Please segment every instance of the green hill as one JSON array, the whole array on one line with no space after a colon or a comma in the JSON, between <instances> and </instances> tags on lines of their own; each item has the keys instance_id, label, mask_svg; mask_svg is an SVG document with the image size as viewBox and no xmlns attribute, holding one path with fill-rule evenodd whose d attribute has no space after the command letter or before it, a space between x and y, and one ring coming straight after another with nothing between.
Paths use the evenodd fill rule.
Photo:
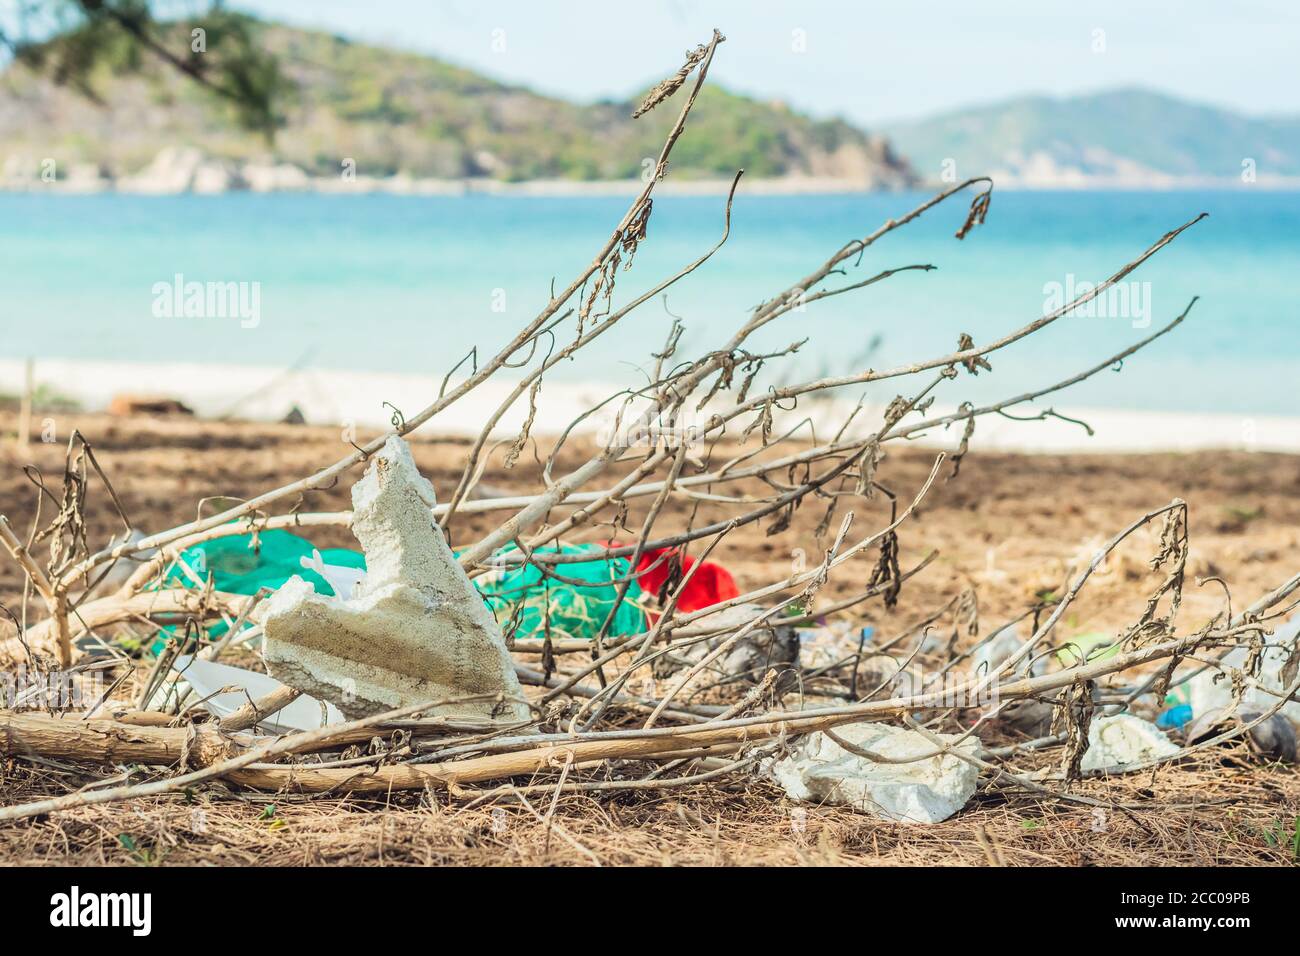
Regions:
<instances>
[{"instance_id":1,"label":"green hill","mask_svg":"<svg viewBox=\"0 0 1300 956\"><path fill-rule=\"evenodd\" d=\"M982 107L961 110L928 119L891 125L885 132L926 180L939 179L946 159L954 160L958 177L985 172L1026 183L1086 185L1098 180L1154 185L1182 181L1240 181L1244 160L1253 159L1259 180L1300 176L1300 118L1263 119L1250 117L1144 90L1125 89L1097 94L1064 98L1024 97Z\"/></svg>"},{"instance_id":2,"label":"green hill","mask_svg":"<svg viewBox=\"0 0 1300 956\"><path fill-rule=\"evenodd\" d=\"M359 175L445 178L610 180L640 176L645 157L655 156L676 113L678 98L635 122L629 117L639 97L630 94L627 101L580 105L538 94L426 56L378 48L329 35L271 24L256 24L260 45L275 55L288 85L277 106L277 128L273 142L240 127L231 108L164 64L138 61L139 73L124 70L109 57L97 65L87 84L100 103L15 63L0 74L0 163L8 156L55 157L68 164L96 164L110 178L137 172L166 147L193 147L207 155L232 162L269 161L294 164L314 176L338 176L342 160L354 158ZM687 133L675 149L670 168L673 179L729 177L738 167L757 177L817 176L848 180L866 186L903 186L912 178L885 141L838 120L815 120L776 104L758 102L706 83ZM187 49L188 33L177 27L177 48Z\"/></svg>"}]
</instances>

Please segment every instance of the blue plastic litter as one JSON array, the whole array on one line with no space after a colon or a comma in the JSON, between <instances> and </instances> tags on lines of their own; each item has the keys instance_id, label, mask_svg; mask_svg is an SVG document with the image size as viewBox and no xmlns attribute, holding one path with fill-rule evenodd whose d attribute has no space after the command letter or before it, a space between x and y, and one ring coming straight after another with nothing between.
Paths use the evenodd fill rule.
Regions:
<instances>
[{"instance_id":1,"label":"blue plastic litter","mask_svg":"<svg viewBox=\"0 0 1300 956\"><path fill-rule=\"evenodd\" d=\"M1169 708L1160 714L1156 721L1157 727L1164 729L1179 728L1191 721L1193 714L1190 704L1180 704Z\"/></svg>"}]
</instances>

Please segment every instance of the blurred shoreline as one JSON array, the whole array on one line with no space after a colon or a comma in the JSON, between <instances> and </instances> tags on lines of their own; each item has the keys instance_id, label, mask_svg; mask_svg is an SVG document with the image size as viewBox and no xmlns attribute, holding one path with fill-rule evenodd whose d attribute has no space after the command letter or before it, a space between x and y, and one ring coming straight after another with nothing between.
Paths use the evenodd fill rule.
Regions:
<instances>
[{"instance_id":1,"label":"blurred shoreline","mask_svg":"<svg viewBox=\"0 0 1300 956\"><path fill-rule=\"evenodd\" d=\"M210 156L195 148L166 147L146 166L130 174L111 175L103 163L81 162L44 167L33 158L13 154L0 163L0 193L50 193L62 195L114 194L151 196L218 195L233 193L305 193L329 195L460 196L473 195L565 197L636 196L646 187L645 178L588 180L549 178L511 180L480 176L465 178L433 178L400 173L388 176L364 175L351 168L333 176L313 175L294 163L271 161L241 162ZM1141 169L1105 173L1087 172L1077 168L1048 166L1017 171L999 168L987 171L999 190L1066 190L1169 191L1205 189L1300 191L1300 177L1264 173L1246 183L1236 176L1173 175ZM743 178L743 193L750 195L789 196L907 191L943 191L957 181L865 170L855 176L797 174ZM733 177L678 178L671 175L655 186L658 195L726 196L733 188Z\"/></svg>"},{"instance_id":2,"label":"blurred shoreline","mask_svg":"<svg viewBox=\"0 0 1300 956\"><path fill-rule=\"evenodd\" d=\"M192 410L197 418L276 422L297 415L308 424L371 430L391 426L394 416L413 417L440 393L442 378L412 374L311 368L294 370L224 364L109 362L49 359L35 362L35 380L42 394L76 402L77 413L105 411L116 396L176 400ZM1007 410L1022 419L1052 407L1069 418L1025 421L992 414L979 417L972 445L975 450L1039 453L1127 453L1225 450L1300 453L1300 417L1077 407L1058 395L1051 405L1025 403ZM557 435L583 414L622 389L616 383L547 381L539 393L534 434ZM438 435L477 436L488 413L507 399L517 382L496 376L442 412L423 431ZM818 436L834 433L856 404L846 398L804 399L797 412L775 417L776 432L810 418ZM0 391L10 402L24 390L25 362L0 358ZM502 418L493 435L509 438L517 433L528 411L528 398L522 395ZM913 443L927 447L952 448L961 440L961 426L938 427ZM573 433L601 438L617 426L610 402L608 416L587 418ZM884 408L867 404L855 419L860 425L845 436L870 433ZM733 401L725 397L695 417L700 425ZM33 430L38 433L45 418L58 422L59 412L42 412L39 406L33 416ZM956 408L935 405L926 416L933 420L953 412ZM1081 422L1094 429L1091 437Z\"/></svg>"}]
</instances>

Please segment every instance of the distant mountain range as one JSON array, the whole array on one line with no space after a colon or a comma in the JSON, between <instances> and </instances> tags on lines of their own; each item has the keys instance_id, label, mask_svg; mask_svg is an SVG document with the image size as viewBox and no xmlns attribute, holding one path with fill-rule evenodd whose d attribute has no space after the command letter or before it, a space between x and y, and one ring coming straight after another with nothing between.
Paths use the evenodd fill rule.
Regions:
<instances>
[{"instance_id":1,"label":"distant mountain range","mask_svg":"<svg viewBox=\"0 0 1300 956\"><path fill-rule=\"evenodd\" d=\"M993 175L999 185L1056 187L1123 186L1161 187L1215 183L1243 183L1243 173L1254 175L1256 182L1300 184L1300 117L1269 119L1254 118L1141 89L1124 89L1095 94L1062 98L1029 96L981 107L962 109L924 120L887 125L884 131L926 181L941 181L950 161L958 178L985 173Z\"/></svg>"},{"instance_id":2,"label":"distant mountain range","mask_svg":"<svg viewBox=\"0 0 1300 956\"><path fill-rule=\"evenodd\" d=\"M57 188L85 191L112 188L142 192L310 189L430 192L466 189L596 189L595 183L636 181L659 151L682 94L635 122L630 116L640 97L580 105L492 79L431 57L375 47L328 34L265 23L258 25L261 44L276 55L289 86L273 143L242 128L230 108L175 71L147 58L138 73L103 64L88 81L95 100L14 63L0 72L0 189L46 188L50 160L55 160ZM1002 187L1159 187L1241 183L1246 173L1262 184L1300 186L1300 118L1257 119L1135 88L1060 99L1033 95L866 132L840 119L813 119L784 105L741 96L708 83L671 158L669 187L710 188L745 167L750 191L763 186L790 191L897 189L990 173ZM189 36L178 26L178 44Z\"/></svg>"},{"instance_id":3,"label":"distant mountain range","mask_svg":"<svg viewBox=\"0 0 1300 956\"><path fill-rule=\"evenodd\" d=\"M378 48L322 33L263 23L259 43L275 54L291 88L273 144L240 128L228 108L175 71L151 61L140 75L103 69L89 83L101 104L14 64L0 75L0 162L10 182L37 175L40 158L55 157L86 189L108 181L145 191L219 191L224 188L298 188L314 182L337 182L350 161L356 180L412 185L415 180L504 183L538 180L584 181L637 180L657 156L684 92L635 122L630 115L641 97L586 106L538 94L426 56ZM781 105L739 96L708 82L670 159L670 181L729 179L743 166L749 178L836 182L843 188L901 188L915 183L915 177L884 140L837 119L815 120Z\"/></svg>"}]
</instances>

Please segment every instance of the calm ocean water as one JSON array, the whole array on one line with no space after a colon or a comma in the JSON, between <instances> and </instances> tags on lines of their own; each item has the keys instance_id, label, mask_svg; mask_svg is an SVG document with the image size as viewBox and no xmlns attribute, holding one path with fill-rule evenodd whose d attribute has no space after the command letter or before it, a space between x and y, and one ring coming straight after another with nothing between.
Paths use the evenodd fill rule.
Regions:
<instances>
[{"instance_id":1,"label":"calm ocean water","mask_svg":"<svg viewBox=\"0 0 1300 956\"><path fill-rule=\"evenodd\" d=\"M422 372L437 380L473 346L487 355L545 302L553 276L558 287L587 263L626 207L626 198L418 197L235 194L173 197L0 195L0 356L207 362ZM996 193L986 225L961 243L952 237L968 206L960 196L874 246L843 283L895 266L932 262L938 271L904 274L862 291L820 302L773 325L755 345L772 346L810 337L800 356L770 371L773 379L891 364L952 350L961 331L984 342L1041 315L1054 289L1105 278L1166 232L1203 211L1211 215L1131 276L1124 316L1073 316L991 358L994 372L948 384L940 402L986 399L1044 385L1120 350L1201 297L1185 325L1124 365L1072 390L1057 406L1300 414L1295 394L1300 354L1300 193L1226 192ZM908 210L921 195L738 197L731 238L713 260L595 344L585 359L555 370L558 378L634 383L677 314L688 326L682 352L708 348L734 329L752 306L806 274L841 244ZM721 198L665 197L656 201L648 237L629 272L619 272L616 301L625 301L709 248L722 231ZM170 318L155 316L156 286L183 280L259 283L260 316L252 329L233 317ZM888 400L899 386L886 382L868 397Z\"/></svg>"}]
</instances>

